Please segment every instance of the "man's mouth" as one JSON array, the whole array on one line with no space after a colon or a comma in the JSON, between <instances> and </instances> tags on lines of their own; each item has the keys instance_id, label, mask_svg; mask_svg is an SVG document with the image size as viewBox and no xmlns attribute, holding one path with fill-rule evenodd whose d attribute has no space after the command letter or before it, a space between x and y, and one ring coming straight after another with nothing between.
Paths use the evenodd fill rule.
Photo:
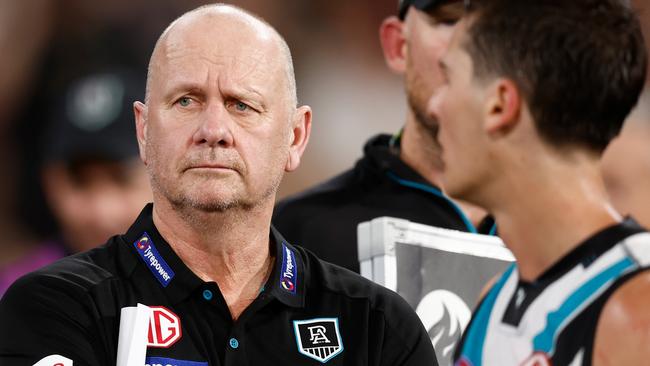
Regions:
<instances>
[{"instance_id":1,"label":"man's mouth","mask_svg":"<svg viewBox=\"0 0 650 366\"><path fill-rule=\"evenodd\" d=\"M198 164L192 165L186 168L185 171L195 171L216 172L221 172L238 171L233 167L229 165L214 163L202 163Z\"/></svg>"}]
</instances>

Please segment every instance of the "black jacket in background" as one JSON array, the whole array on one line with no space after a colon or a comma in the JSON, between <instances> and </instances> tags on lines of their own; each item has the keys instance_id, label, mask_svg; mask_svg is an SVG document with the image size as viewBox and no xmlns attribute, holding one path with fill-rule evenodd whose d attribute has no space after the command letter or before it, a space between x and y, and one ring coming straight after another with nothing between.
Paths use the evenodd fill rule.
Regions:
<instances>
[{"instance_id":1,"label":"black jacket in background","mask_svg":"<svg viewBox=\"0 0 650 366\"><path fill-rule=\"evenodd\" d=\"M431 185L421 176L400 160L396 152L391 151L389 135L379 135L369 139L364 148L364 155L353 168L300 194L287 198L276 205L273 222L280 232L291 242L309 249L315 253L322 259L359 272L359 265L357 247L357 224L382 216L390 216L432 226L463 231L477 231L474 227L452 202L441 193L439 188ZM484 233L492 229L492 220L488 220L477 230Z\"/></svg>"}]
</instances>

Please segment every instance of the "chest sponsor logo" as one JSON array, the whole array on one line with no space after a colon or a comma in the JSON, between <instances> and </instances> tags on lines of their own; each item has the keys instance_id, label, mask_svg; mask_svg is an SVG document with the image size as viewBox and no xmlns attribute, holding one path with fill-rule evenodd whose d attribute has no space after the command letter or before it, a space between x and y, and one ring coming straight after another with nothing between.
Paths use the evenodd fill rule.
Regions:
<instances>
[{"instance_id":1,"label":"chest sponsor logo","mask_svg":"<svg viewBox=\"0 0 650 366\"><path fill-rule=\"evenodd\" d=\"M145 231L142 236L134 243L134 245L139 255L157 280L160 282L163 287L167 287L173 278L175 274L157 250L153 242L147 233Z\"/></svg>"},{"instance_id":2,"label":"chest sponsor logo","mask_svg":"<svg viewBox=\"0 0 650 366\"><path fill-rule=\"evenodd\" d=\"M283 243L282 246L282 264L280 280L280 284L284 290L292 294L296 295L296 289L298 281L297 274L297 266L295 253L290 249Z\"/></svg>"},{"instance_id":3,"label":"chest sponsor logo","mask_svg":"<svg viewBox=\"0 0 650 366\"><path fill-rule=\"evenodd\" d=\"M177 315L164 307L160 306L150 306L151 314L149 325L147 347L167 348L174 344L181 338L182 334L180 319Z\"/></svg>"},{"instance_id":4,"label":"chest sponsor logo","mask_svg":"<svg viewBox=\"0 0 650 366\"><path fill-rule=\"evenodd\" d=\"M208 366L208 362L182 360L180 360L170 358L156 357L147 357L145 360L145 366Z\"/></svg>"},{"instance_id":5,"label":"chest sponsor logo","mask_svg":"<svg viewBox=\"0 0 650 366\"><path fill-rule=\"evenodd\" d=\"M324 363L335 357L344 350L339 329L338 318L319 318L317 319L294 321L294 330L296 338L298 350L301 354Z\"/></svg>"}]
</instances>

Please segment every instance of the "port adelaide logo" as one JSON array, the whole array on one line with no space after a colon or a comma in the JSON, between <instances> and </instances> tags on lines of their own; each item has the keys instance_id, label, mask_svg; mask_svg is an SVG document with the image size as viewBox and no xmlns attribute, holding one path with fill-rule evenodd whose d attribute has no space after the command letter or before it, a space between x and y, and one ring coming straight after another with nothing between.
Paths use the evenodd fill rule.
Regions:
<instances>
[{"instance_id":1,"label":"port adelaide logo","mask_svg":"<svg viewBox=\"0 0 650 366\"><path fill-rule=\"evenodd\" d=\"M294 328L298 349L301 354L324 363L335 357L342 352L344 348L342 342L339 329L338 318L320 318L316 319L294 321Z\"/></svg>"}]
</instances>

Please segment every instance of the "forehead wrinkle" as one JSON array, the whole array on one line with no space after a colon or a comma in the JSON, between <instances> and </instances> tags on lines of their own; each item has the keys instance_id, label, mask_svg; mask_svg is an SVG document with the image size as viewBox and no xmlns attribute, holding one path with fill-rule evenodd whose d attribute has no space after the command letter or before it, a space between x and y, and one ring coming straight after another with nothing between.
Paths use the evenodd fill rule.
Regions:
<instances>
[{"instance_id":1,"label":"forehead wrinkle","mask_svg":"<svg viewBox=\"0 0 650 366\"><path fill-rule=\"evenodd\" d=\"M193 90L208 94L211 87L216 87L228 97L252 99L265 108L273 97L273 90L276 84L273 78L279 73L275 71L268 71L266 67L261 67L265 60L260 58L252 57L245 58L226 55L202 55L195 57L190 55L191 62L195 64L197 59L201 60L208 65L203 72L183 72L184 59L189 54L180 50L175 55L171 55L163 67L166 71L161 73L163 83L167 85L166 91L162 94L164 99L168 99L183 91ZM213 64L230 72L223 72L214 69Z\"/></svg>"},{"instance_id":2,"label":"forehead wrinkle","mask_svg":"<svg viewBox=\"0 0 650 366\"><path fill-rule=\"evenodd\" d=\"M269 59L267 72L260 71L263 74L278 75L281 79L268 80L273 83L285 84L286 99L295 107L297 103L294 74L290 51L283 38L272 26L260 19L238 8L228 5L220 4L201 7L185 14L173 22L163 33L156 44L150 63L147 87L147 97L150 91L150 80L159 70L162 56L166 53L176 59L175 53L185 54L194 47L204 52L215 47L202 47L198 44L194 46L183 45L186 39L191 40L194 34L214 34L215 43L220 43L226 47L237 50L241 44L232 44L246 37L253 42L246 42L247 45L251 44L259 46L252 49L255 55L265 55ZM247 55L239 62L250 67L241 74L240 79L259 71L263 58L252 63L242 61L251 58ZM224 63L219 59L205 56L205 60L213 64ZM269 85L271 91L274 85Z\"/></svg>"}]
</instances>

